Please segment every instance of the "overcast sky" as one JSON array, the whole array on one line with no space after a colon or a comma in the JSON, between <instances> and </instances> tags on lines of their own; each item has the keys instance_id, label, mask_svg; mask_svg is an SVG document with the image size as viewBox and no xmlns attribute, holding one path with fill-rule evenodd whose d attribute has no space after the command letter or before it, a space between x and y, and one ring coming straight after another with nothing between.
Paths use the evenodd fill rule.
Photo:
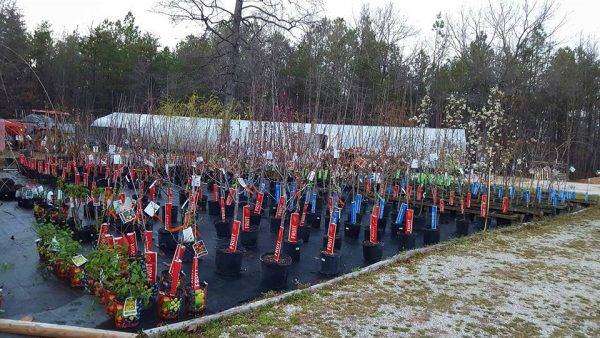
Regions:
<instances>
[{"instance_id":1,"label":"overcast sky","mask_svg":"<svg viewBox=\"0 0 600 338\"><path fill-rule=\"evenodd\" d=\"M129 10L134 14L137 23L142 30L151 32L160 38L161 44L172 47L187 35L200 32L202 28L192 23L172 24L166 16L151 12L157 0L17 0L17 5L22 9L27 26L31 31L44 20L50 22L56 34L77 29L84 34L90 27L98 24L105 19L115 20L123 18ZM350 20L358 16L362 4L368 2L373 8L392 2L397 11L408 18L408 23L425 34L430 34L435 15L440 12L451 15L455 13L462 7L481 7L487 0L345 0L324 0L325 14L329 17L343 17ZM561 17L566 16L567 20L557 39L569 44L575 44L581 35L600 38L600 21L598 17L600 10L600 0L558 0L560 6L559 13Z\"/></svg>"}]
</instances>

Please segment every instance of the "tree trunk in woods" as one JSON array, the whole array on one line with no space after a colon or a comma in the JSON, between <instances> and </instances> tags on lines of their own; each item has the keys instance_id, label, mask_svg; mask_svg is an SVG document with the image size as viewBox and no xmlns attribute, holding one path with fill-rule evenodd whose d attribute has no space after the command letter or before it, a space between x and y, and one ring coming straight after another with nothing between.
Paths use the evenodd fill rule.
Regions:
<instances>
[{"instance_id":1,"label":"tree trunk in woods","mask_svg":"<svg viewBox=\"0 0 600 338\"><path fill-rule=\"evenodd\" d=\"M236 93L236 88L238 65L240 58L240 29L242 17L242 7L244 0L236 0L235 8L232 19L233 25L232 24L231 47L230 62L228 66L225 88L225 103L228 107L233 103Z\"/></svg>"}]
</instances>

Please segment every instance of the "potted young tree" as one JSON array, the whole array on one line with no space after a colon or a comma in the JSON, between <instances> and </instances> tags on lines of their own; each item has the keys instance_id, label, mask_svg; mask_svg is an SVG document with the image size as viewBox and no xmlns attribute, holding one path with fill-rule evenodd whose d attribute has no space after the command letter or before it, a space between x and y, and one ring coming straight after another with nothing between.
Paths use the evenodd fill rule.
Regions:
<instances>
[{"instance_id":1,"label":"potted young tree","mask_svg":"<svg viewBox=\"0 0 600 338\"><path fill-rule=\"evenodd\" d=\"M134 260L127 265L127 277L123 277L116 280L114 284L115 302L115 324L117 328L131 328L139 325L142 309L148 304L152 290L146 283L147 279L140 263Z\"/></svg>"},{"instance_id":2,"label":"potted young tree","mask_svg":"<svg viewBox=\"0 0 600 338\"><path fill-rule=\"evenodd\" d=\"M378 240L378 231L377 224L379 217L379 206L375 206L373 213L371 216L370 229L370 236L369 240L364 240L362 244L363 248L363 257L365 261L371 263L380 261L382 257L383 253L383 242Z\"/></svg>"}]
</instances>

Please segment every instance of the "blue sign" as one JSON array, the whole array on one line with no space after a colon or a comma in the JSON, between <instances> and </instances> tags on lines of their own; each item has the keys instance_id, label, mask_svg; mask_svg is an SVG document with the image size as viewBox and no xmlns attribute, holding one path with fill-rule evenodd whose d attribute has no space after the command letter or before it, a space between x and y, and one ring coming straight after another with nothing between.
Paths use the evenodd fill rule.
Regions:
<instances>
[{"instance_id":1,"label":"blue sign","mask_svg":"<svg viewBox=\"0 0 600 338\"><path fill-rule=\"evenodd\" d=\"M356 224L356 201L352 201L351 204L351 209L350 218L351 224Z\"/></svg>"},{"instance_id":2,"label":"blue sign","mask_svg":"<svg viewBox=\"0 0 600 338\"><path fill-rule=\"evenodd\" d=\"M357 194L356 196L357 212L360 212L361 208L362 199L362 195L361 194Z\"/></svg>"},{"instance_id":3,"label":"blue sign","mask_svg":"<svg viewBox=\"0 0 600 338\"><path fill-rule=\"evenodd\" d=\"M437 216L437 206L432 206L431 211L431 229L433 230L437 230L437 221L438 223Z\"/></svg>"},{"instance_id":4,"label":"blue sign","mask_svg":"<svg viewBox=\"0 0 600 338\"><path fill-rule=\"evenodd\" d=\"M379 211L378 219L379 217L379 219L383 219L383 214L385 203L383 200L380 200L379 207L380 205Z\"/></svg>"},{"instance_id":5,"label":"blue sign","mask_svg":"<svg viewBox=\"0 0 600 338\"><path fill-rule=\"evenodd\" d=\"M337 209L335 212L334 210L333 219L333 223L338 224L339 216L339 212Z\"/></svg>"},{"instance_id":6,"label":"blue sign","mask_svg":"<svg viewBox=\"0 0 600 338\"><path fill-rule=\"evenodd\" d=\"M514 186L511 186L509 189L509 195L511 200L514 200L515 190Z\"/></svg>"},{"instance_id":7,"label":"blue sign","mask_svg":"<svg viewBox=\"0 0 600 338\"><path fill-rule=\"evenodd\" d=\"M538 203L538 205L541 205L542 200L542 196L541 187L538 186L536 189L536 196Z\"/></svg>"},{"instance_id":8,"label":"blue sign","mask_svg":"<svg viewBox=\"0 0 600 338\"><path fill-rule=\"evenodd\" d=\"M499 187L498 190L498 197L500 201L503 199L503 187Z\"/></svg>"},{"instance_id":9,"label":"blue sign","mask_svg":"<svg viewBox=\"0 0 600 338\"><path fill-rule=\"evenodd\" d=\"M400 224L399 225L403 224L407 207L406 203L402 203L401 206L400 210L396 219L396 224Z\"/></svg>"},{"instance_id":10,"label":"blue sign","mask_svg":"<svg viewBox=\"0 0 600 338\"><path fill-rule=\"evenodd\" d=\"M281 186L278 182L275 187L275 201L278 203L280 199L281 195Z\"/></svg>"},{"instance_id":11,"label":"blue sign","mask_svg":"<svg viewBox=\"0 0 600 338\"><path fill-rule=\"evenodd\" d=\"M316 211L316 195L317 197L316 193L314 193L312 194L311 203L311 213L313 213L313 215Z\"/></svg>"},{"instance_id":12,"label":"blue sign","mask_svg":"<svg viewBox=\"0 0 600 338\"><path fill-rule=\"evenodd\" d=\"M529 207L530 201L530 193L529 191L525 191L525 192L526 206Z\"/></svg>"}]
</instances>

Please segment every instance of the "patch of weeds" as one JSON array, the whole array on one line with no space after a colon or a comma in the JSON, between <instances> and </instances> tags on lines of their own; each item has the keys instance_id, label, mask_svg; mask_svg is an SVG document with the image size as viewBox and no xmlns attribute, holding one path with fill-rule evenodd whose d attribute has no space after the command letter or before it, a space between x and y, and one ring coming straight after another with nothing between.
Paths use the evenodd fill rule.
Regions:
<instances>
[{"instance_id":1,"label":"patch of weeds","mask_svg":"<svg viewBox=\"0 0 600 338\"><path fill-rule=\"evenodd\" d=\"M291 324L296 325L302 324L301 323L301 322L300 318L296 315L291 315L293 316L290 316L289 320Z\"/></svg>"},{"instance_id":2,"label":"patch of weeds","mask_svg":"<svg viewBox=\"0 0 600 338\"><path fill-rule=\"evenodd\" d=\"M328 297L332 295L331 292L324 290L319 290L318 294L319 296L325 298L323 297Z\"/></svg>"},{"instance_id":3,"label":"patch of weeds","mask_svg":"<svg viewBox=\"0 0 600 338\"><path fill-rule=\"evenodd\" d=\"M161 334L161 338L186 338L190 337L190 334L184 331L180 330L173 330L175 331L170 331L162 335Z\"/></svg>"},{"instance_id":4,"label":"patch of weeds","mask_svg":"<svg viewBox=\"0 0 600 338\"><path fill-rule=\"evenodd\" d=\"M5 272L14 267L15 265L15 263L11 262L4 262L0 263L0 272Z\"/></svg>"},{"instance_id":5,"label":"patch of weeds","mask_svg":"<svg viewBox=\"0 0 600 338\"><path fill-rule=\"evenodd\" d=\"M361 268L359 267L355 267L350 270L353 272L357 272L361 270Z\"/></svg>"}]
</instances>

